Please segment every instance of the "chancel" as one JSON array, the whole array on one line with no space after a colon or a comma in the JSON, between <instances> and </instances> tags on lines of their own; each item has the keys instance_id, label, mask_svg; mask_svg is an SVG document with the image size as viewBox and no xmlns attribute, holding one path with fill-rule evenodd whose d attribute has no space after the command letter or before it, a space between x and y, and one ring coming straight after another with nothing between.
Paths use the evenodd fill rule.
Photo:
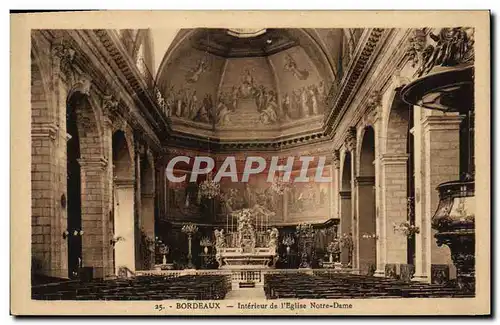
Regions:
<instances>
[{"instance_id":1,"label":"chancel","mask_svg":"<svg viewBox=\"0 0 500 325\"><path fill-rule=\"evenodd\" d=\"M471 297L475 295L474 29L457 26L448 28L399 29L381 28L203 28L172 30L141 29L33 30L31 34L31 82L32 298L43 300L153 300L176 299L205 300L222 299L448 297Z\"/></svg>"}]
</instances>

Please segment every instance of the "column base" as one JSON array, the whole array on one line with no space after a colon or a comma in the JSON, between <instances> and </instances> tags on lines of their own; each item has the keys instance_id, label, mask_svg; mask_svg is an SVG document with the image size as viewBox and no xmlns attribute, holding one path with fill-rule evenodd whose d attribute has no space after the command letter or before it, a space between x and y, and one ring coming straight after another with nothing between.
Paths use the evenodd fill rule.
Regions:
<instances>
[{"instance_id":1,"label":"column base","mask_svg":"<svg viewBox=\"0 0 500 325\"><path fill-rule=\"evenodd\" d=\"M378 277L385 277L385 272L386 271L377 269L374 274L373 276Z\"/></svg>"}]
</instances>

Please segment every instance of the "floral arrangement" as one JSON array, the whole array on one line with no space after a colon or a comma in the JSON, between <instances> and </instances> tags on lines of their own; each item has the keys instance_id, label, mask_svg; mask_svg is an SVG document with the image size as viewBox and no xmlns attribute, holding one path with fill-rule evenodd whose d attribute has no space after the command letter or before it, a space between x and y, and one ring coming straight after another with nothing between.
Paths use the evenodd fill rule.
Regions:
<instances>
[{"instance_id":1,"label":"floral arrangement","mask_svg":"<svg viewBox=\"0 0 500 325\"><path fill-rule=\"evenodd\" d=\"M420 233L420 228L406 221L399 224L393 224L394 233L395 232L400 232L406 236L407 237L411 237L415 235L416 234Z\"/></svg>"}]
</instances>

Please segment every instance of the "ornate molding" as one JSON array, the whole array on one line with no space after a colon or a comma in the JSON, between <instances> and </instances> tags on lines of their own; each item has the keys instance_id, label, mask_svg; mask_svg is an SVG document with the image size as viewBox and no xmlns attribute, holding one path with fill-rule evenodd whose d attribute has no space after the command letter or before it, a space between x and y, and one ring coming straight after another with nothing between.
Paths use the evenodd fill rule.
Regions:
<instances>
[{"instance_id":1,"label":"ornate molding","mask_svg":"<svg viewBox=\"0 0 500 325\"><path fill-rule=\"evenodd\" d=\"M347 103L349 99L353 97L353 93L358 85L358 81L364 73L369 62L372 58L376 48L380 43L384 30L381 28L373 28L368 34L363 48L359 54L354 58L350 69L344 79L334 102L328 103L328 107L333 106L330 114L327 119L326 128L329 132L334 128L334 124L337 124L342 117L342 113L347 107L346 103Z\"/></svg>"},{"instance_id":2,"label":"ornate molding","mask_svg":"<svg viewBox=\"0 0 500 325\"><path fill-rule=\"evenodd\" d=\"M341 199L346 200L351 199L351 191L349 190L345 191L339 191L340 200Z\"/></svg>"},{"instance_id":3,"label":"ornate molding","mask_svg":"<svg viewBox=\"0 0 500 325\"><path fill-rule=\"evenodd\" d=\"M76 51L73 47L64 42L60 43L62 44L57 44L52 47L51 52L53 59L54 66L67 77L72 77L74 72L73 67Z\"/></svg>"},{"instance_id":4,"label":"ornate molding","mask_svg":"<svg viewBox=\"0 0 500 325\"><path fill-rule=\"evenodd\" d=\"M392 77L392 81L395 89L401 88L410 83L410 79L401 75L401 70L396 70Z\"/></svg>"},{"instance_id":5,"label":"ornate molding","mask_svg":"<svg viewBox=\"0 0 500 325\"><path fill-rule=\"evenodd\" d=\"M108 161L106 158L102 157L85 157L87 158L82 158L78 159L78 162L82 168L83 169L100 169L104 170L108 165Z\"/></svg>"},{"instance_id":6,"label":"ornate molding","mask_svg":"<svg viewBox=\"0 0 500 325\"><path fill-rule=\"evenodd\" d=\"M104 115L108 117L111 121L115 119L117 117L119 109L119 101L112 95L104 95L103 98L102 103L103 111Z\"/></svg>"},{"instance_id":7,"label":"ornate molding","mask_svg":"<svg viewBox=\"0 0 500 325\"><path fill-rule=\"evenodd\" d=\"M70 93L73 92L79 92L84 95L89 96L90 96L90 93L92 85L92 79L90 75L84 73L76 77L73 83L70 88L71 89Z\"/></svg>"},{"instance_id":8,"label":"ornate molding","mask_svg":"<svg viewBox=\"0 0 500 325\"><path fill-rule=\"evenodd\" d=\"M382 95L380 91L372 91L369 96L366 104L367 110L367 112L377 111L380 106L381 108L382 96Z\"/></svg>"},{"instance_id":9,"label":"ornate molding","mask_svg":"<svg viewBox=\"0 0 500 325\"><path fill-rule=\"evenodd\" d=\"M59 127L53 123L33 123L31 129L31 134L32 138L38 138L36 137L43 138L48 137L52 140L54 140L57 138L57 134L59 129Z\"/></svg>"},{"instance_id":10,"label":"ornate molding","mask_svg":"<svg viewBox=\"0 0 500 325\"><path fill-rule=\"evenodd\" d=\"M340 169L340 154L339 150L335 150L333 151L332 160L332 164L335 170L336 169Z\"/></svg>"},{"instance_id":11,"label":"ornate molding","mask_svg":"<svg viewBox=\"0 0 500 325\"><path fill-rule=\"evenodd\" d=\"M355 182L357 186L374 186L375 184L375 176L358 176L355 178Z\"/></svg>"},{"instance_id":12,"label":"ornate molding","mask_svg":"<svg viewBox=\"0 0 500 325\"><path fill-rule=\"evenodd\" d=\"M345 145L347 150L353 152L355 151L356 147L356 128L354 127L349 127L345 140Z\"/></svg>"},{"instance_id":13,"label":"ornate molding","mask_svg":"<svg viewBox=\"0 0 500 325\"><path fill-rule=\"evenodd\" d=\"M94 124L92 120L88 115L88 113L87 113L81 109L80 109L76 111L77 119L77 123L78 127L80 127L85 131L90 131L94 126Z\"/></svg>"},{"instance_id":14,"label":"ornate molding","mask_svg":"<svg viewBox=\"0 0 500 325\"><path fill-rule=\"evenodd\" d=\"M412 31L412 35L408 40L408 47L407 51L412 67L416 67L417 65L421 64L422 60L422 55L421 55L425 48L427 33L423 27L422 29L415 29Z\"/></svg>"}]
</instances>

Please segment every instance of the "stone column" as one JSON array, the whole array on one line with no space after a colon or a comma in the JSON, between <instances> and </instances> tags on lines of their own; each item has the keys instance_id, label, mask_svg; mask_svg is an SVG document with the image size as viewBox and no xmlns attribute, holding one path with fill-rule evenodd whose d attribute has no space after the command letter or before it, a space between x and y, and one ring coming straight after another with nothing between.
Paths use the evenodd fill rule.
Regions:
<instances>
[{"instance_id":1,"label":"stone column","mask_svg":"<svg viewBox=\"0 0 500 325\"><path fill-rule=\"evenodd\" d=\"M356 162L358 158L356 154L356 127L350 127L347 132L345 142L345 146L348 151L350 151L351 164L350 168L351 178L351 201L352 203L356 202L357 195L356 190L355 182L354 181L356 173ZM356 204L351 204L351 214L350 212L351 219L352 241L353 246L352 251L352 267L355 269L359 269L359 234L357 222L358 218L357 209Z\"/></svg>"},{"instance_id":2,"label":"stone column","mask_svg":"<svg viewBox=\"0 0 500 325\"><path fill-rule=\"evenodd\" d=\"M115 243L115 273L118 274L118 272L121 267L125 267L132 271L135 271L135 242L134 203L134 179L119 179L115 181L115 195L114 208L115 212L114 216L115 224L115 236L121 239Z\"/></svg>"},{"instance_id":3,"label":"stone column","mask_svg":"<svg viewBox=\"0 0 500 325\"><path fill-rule=\"evenodd\" d=\"M108 227L107 216L105 212L105 187L107 161L101 157L89 157L78 160L81 167L81 188L82 228L84 232L82 236L82 262L84 267L93 267L94 271L93 278L102 278L106 276L106 269L110 260L107 249L109 244L103 241L107 237Z\"/></svg>"},{"instance_id":4,"label":"stone column","mask_svg":"<svg viewBox=\"0 0 500 325\"><path fill-rule=\"evenodd\" d=\"M339 191L339 205L340 227L340 232L341 236L348 235L352 232L352 226L351 209L352 205L351 196L351 191ZM343 246L341 253L341 261L342 265L347 265L353 262L349 260L349 248Z\"/></svg>"},{"instance_id":5,"label":"stone column","mask_svg":"<svg viewBox=\"0 0 500 325\"><path fill-rule=\"evenodd\" d=\"M332 179L332 193L331 197L332 201L332 215L331 213L332 218L340 218L339 209L339 196L338 194L340 190L341 185L340 172L340 154L339 150L334 150L332 158L332 174L333 172Z\"/></svg>"},{"instance_id":6,"label":"stone column","mask_svg":"<svg viewBox=\"0 0 500 325\"><path fill-rule=\"evenodd\" d=\"M382 192L383 210L381 214L382 223L385 235L381 241L385 242L384 249L381 255L383 256L382 264L384 268L386 264L407 264L407 237L398 232L394 233L394 225L399 225L407 220L408 211L407 210L407 155L393 154L386 154L381 157L382 181Z\"/></svg>"},{"instance_id":7,"label":"stone column","mask_svg":"<svg viewBox=\"0 0 500 325\"><path fill-rule=\"evenodd\" d=\"M431 229L431 219L435 212L439 201L439 196L436 188L441 183L459 178L459 127L461 119L457 113L443 113L435 111L424 111L419 108L415 110L415 123L414 132L416 152L422 152L422 157L415 162L415 184L416 188L415 203L415 216L416 224L420 229L420 233L416 235L416 260L414 280L431 282L431 265L436 264L447 264L452 266L450 251L446 246L438 247L434 237L435 231Z\"/></svg>"},{"instance_id":8,"label":"stone column","mask_svg":"<svg viewBox=\"0 0 500 325\"><path fill-rule=\"evenodd\" d=\"M155 234L154 229L155 222L154 218L154 209L155 193L142 193L141 198L141 225L145 232L148 237L154 238Z\"/></svg>"},{"instance_id":9,"label":"stone column","mask_svg":"<svg viewBox=\"0 0 500 325\"><path fill-rule=\"evenodd\" d=\"M364 233L372 234L376 231L375 204L375 195L374 191L375 177L371 176L357 176L355 184L356 197L358 198L357 211L357 219L358 229L357 234L358 244L358 265L361 273L366 273L370 264L376 264L377 238L361 238Z\"/></svg>"}]
</instances>

